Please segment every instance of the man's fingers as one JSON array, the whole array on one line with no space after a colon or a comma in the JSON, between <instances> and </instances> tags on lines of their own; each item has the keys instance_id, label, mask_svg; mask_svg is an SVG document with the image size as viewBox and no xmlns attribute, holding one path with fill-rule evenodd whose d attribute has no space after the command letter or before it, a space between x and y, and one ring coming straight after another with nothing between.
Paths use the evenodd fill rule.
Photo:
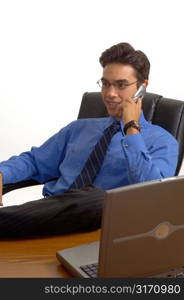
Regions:
<instances>
[{"instance_id":1,"label":"man's fingers","mask_svg":"<svg viewBox=\"0 0 184 300\"><path fill-rule=\"evenodd\" d=\"M131 98L129 98L125 101L128 102L132 104L135 103L139 105L142 105L142 99L140 96L136 102L133 98L129 97Z\"/></svg>"},{"instance_id":2,"label":"man's fingers","mask_svg":"<svg viewBox=\"0 0 184 300\"><path fill-rule=\"evenodd\" d=\"M139 97L137 103L142 103L142 99L143 98Z\"/></svg>"}]
</instances>

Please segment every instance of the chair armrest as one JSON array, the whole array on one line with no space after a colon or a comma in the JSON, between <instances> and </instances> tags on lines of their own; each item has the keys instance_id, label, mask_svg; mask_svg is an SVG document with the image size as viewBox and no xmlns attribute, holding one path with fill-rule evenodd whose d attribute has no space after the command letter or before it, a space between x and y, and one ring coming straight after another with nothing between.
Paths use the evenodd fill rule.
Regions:
<instances>
[{"instance_id":1,"label":"chair armrest","mask_svg":"<svg viewBox=\"0 0 184 300\"><path fill-rule=\"evenodd\" d=\"M2 185L3 187L2 180L2 175L0 172L0 207L2 204Z\"/></svg>"},{"instance_id":2,"label":"chair armrest","mask_svg":"<svg viewBox=\"0 0 184 300\"><path fill-rule=\"evenodd\" d=\"M26 187L30 186L41 185L47 183L45 182L39 182L35 180L31 179L30 180L22 181L20 182L7 184L3 185L3 189L2 193L3 195L13 190ZM51 178L51 179L46 182L49 182L55 180L57 180L57 178Z\"/></svg>"},{"instance_id":3,"label":"chair armrest","mask_svg":"<svg viewBox=\"0 0 184 300\"><path fill-rule=\"evenodd\" d=\"M34 180L25 180L27 181L22 181L20 182L7 184L3 185L3 189L2 193L3 195L13 190L25 187L37 185L39 185L43 184Z\"/></svg>"}]
</instances>

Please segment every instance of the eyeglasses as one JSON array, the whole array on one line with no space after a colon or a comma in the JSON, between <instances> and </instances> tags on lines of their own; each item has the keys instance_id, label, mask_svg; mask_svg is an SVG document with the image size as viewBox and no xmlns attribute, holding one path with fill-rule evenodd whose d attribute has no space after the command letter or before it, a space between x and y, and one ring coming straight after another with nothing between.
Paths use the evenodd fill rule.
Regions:
<instances>
[{"instance_id":1,"label":"eyeglasses","mask_svg":"<svg viewBox=\"0 0 184 300\"><path fill-rule=\"evenodd\" d=\"M125 80L118 80L113 83L111 83L106 80L102 78L103 79L98 80L97 83L102 90L108 89L112 84L116 89L121 90L123 90L129 86L134 84L138 82L138 80L131 83L130 83Z\"/></svg>"}]
</instances>

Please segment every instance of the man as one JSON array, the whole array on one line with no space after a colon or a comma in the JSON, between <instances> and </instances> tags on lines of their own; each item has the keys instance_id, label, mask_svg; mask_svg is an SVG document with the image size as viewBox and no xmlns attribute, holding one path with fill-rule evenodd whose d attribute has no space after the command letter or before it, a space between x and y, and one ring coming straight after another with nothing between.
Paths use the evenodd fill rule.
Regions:
<instances>
[{"instance_id":1,"label":"man","mask_svg":"<svg viewBox=\"0 0 184 300\"><path fill-rule=\"evenodd\" d=\"M40 147L34 147L29 151L13 157L6 161L0 163L0 170L3 180L3 184L19 182L23 180L34 179L40 182L46 182L43 189L44 198L37 201L32 201L19 206L5 207L0 209L0 236L14 236L58 234L83 230L93 230L100 226L102 206L105 190L140 182L173 176L177 165L178 145L175 139L165 130L146 121L141 110L141 98L135 103L133 96L141 85L147 88L150 65L149 60L143 52L134 50L132 46L126 43L121 43L111 47L102 53L100 60L103 70L102 78L98 82L101 87L103 100L109 114L108 118L82 119L72 122L53 136Z\"/></svg>"}]
</instances>

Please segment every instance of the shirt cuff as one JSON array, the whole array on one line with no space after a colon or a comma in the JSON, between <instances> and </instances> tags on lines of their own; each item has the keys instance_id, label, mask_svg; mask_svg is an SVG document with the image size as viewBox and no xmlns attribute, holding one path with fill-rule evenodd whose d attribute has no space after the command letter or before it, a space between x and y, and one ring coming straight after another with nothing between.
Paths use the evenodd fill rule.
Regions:
<instances>
[{"instance_id":1,"label":"shirt cuff","mask_svg":"<svg viewBox=\"0 0 184 300\"><path fill-rule=\"evenodd\" d=\"M12 182L11 173L8 168L5 167L1 167L0 169L0 173L2 173L3 180L3 184L13 183Z\"/></svg>"}]
</instances>

